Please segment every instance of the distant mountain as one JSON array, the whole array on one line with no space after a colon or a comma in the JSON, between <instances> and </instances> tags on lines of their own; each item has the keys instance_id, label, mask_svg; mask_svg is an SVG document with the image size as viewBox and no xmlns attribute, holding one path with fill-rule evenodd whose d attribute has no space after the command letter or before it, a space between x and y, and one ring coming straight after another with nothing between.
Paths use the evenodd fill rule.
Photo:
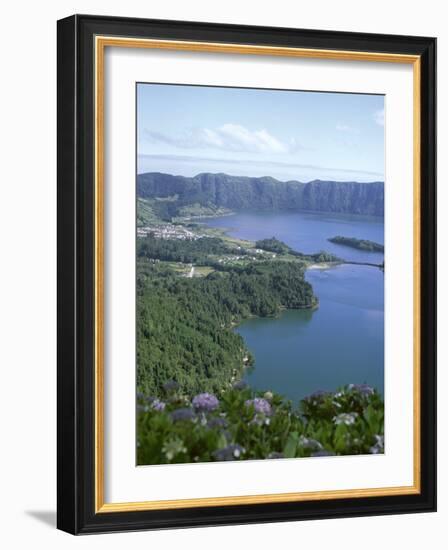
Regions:
<instances>
[{"instance_id":1,"label":"distant mountain","mask_svg":"<svg viewBox=\"0 0 448 550\"><path fill-rule=\"evenodd\" d=\"M219 174L203 173L193 177L175 176L162 173L146 173L138 175L137 182L138 197L145 199L155 199L156 212L164 217L174 216L190 205L198 205L209 208L224 208L232 210L241 210L254 209L270 211L283 210L300 210L384 216L384 182L363 183L357 182L340 182L316 180L306 183L295 181L282 182L270 177L248 177Z\"/></svg>"}]
</instances>

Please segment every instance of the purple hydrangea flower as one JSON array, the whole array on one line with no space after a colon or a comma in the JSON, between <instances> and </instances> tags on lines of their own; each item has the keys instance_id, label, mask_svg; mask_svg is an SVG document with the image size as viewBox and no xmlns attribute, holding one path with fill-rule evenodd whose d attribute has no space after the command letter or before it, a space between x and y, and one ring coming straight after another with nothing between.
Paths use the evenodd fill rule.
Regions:
<instances>
[{"instance_id":1,"label":"purple hydrangea flower","mask_svg":"<svg viewBox=\"0 0 448 550\"><path fill-rule=\"evenodd\" d=\"M271 414L272 410L270 404L266 399L257 397L251 400L247 400L244 404L248 407L253 406L256 413L261 414L267 415L267 416Z\"/></svg>"},{"instance_id":2,"label":"purple hydrangea flower","mask_svg":"<svg viewBox=\"0 0 448 550\"><path fill-rule=\"evenodd\" d=\"M373 388L366 384L351 384L348 386L350 390L358 391L357 392L364 396L368 396L373 394L375 391Z\"/></svg>"},{"instance_id":3,"label":"purple hydrangea flower","mask_svg":"<svg viewBox=\"0 0 448 550\"><path fill-rule=\"evenodd\" d=\"M151 404L151 408L156 411L158 411L160 412L164 410L166 406L166 404L158 399L154 399Z\"/></svg>"},{"instance_id":4,"label":"purple hydrangea flower","mask_svg":"<svg viewBox=\"0 0 448 550\"><path fill-rule=\"evenodd\" d=\"M219 405L219 401L213 394L207 393L202 393L195 396L192 401L193 406L196 410L204 412L209 412L215 410Z\"/></svg>"},{"instance_id":5,"label":"purple hydrangea flower","mask_svg":"<svg viewBox=\"0 0 448 550\"><path fill-rule=\"evenodd\" d=\"M181 408L175 410L171 412L170 416L172 421L174 422L183 421L190 421L195 420L196 416L193 410L189 408Z\"/></svg>"},{"instance_id":6,"label":"purple hydrangea flower","mask_svg":"<svg viewBox=\"0 0 448 550\"><path fill-rule=\"evenodd\" d=\"M215 460L220 461L228 461L235 460L240 458L243 453L244 455L245 449L237 444L231 444L224 448L216 450L213 454Z\"/></svg>"}]
</instances>

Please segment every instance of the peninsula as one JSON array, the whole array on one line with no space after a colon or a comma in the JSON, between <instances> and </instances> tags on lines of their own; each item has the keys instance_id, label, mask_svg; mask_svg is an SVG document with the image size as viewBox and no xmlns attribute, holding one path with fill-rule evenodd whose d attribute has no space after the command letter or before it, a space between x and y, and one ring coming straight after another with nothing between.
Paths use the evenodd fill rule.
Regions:
<instances>
[{"instance_id":1,"label":"peninsula","mask_svg":"<svg viewBox=\"0 0 448 550\"><path fill-rule=\"evenodd\" d=\"M371 252L384 252L384 245L369 240L353 238L354 237L334 236L336 237L329 238L328 241L337 244L354 248L360 250Z\"/></svg>"}]
</instances>

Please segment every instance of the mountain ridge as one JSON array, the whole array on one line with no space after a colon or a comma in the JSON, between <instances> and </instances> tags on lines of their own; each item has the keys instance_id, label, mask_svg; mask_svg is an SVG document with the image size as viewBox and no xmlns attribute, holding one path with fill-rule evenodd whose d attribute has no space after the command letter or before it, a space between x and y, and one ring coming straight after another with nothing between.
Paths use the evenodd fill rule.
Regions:
<instances>
[{"instance_id":1,"label":"mountain ridge","mask_svg":"<svg viewBox=\"0 0 448 550\"><path fill-rule=\"evenodd\" d=\"M206 207L225 208L231 210L239 210L256 209L269 211L284 210L298 210L384 216L384 182L378 181L369 182L318 180L303 182L293 180L281 181L269 176L260 177L232 176L222 173L200 173L193 177L177 176L160 172L148 172L137 175L137 193L140 198L149 199L158 199L164 206L158 205L164 216L175 216L182 207L195 204Z\"/></svg>"}]
</instances>

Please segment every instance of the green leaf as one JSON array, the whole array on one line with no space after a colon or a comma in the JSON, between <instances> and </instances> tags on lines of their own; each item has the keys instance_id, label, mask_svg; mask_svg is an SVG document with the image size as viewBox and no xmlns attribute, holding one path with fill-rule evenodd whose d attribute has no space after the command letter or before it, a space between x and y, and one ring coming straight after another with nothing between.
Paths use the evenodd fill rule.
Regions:
<instances>
[{"instance_id":1,"label":"green leaf","mask_svg":"<svg viewBox=\"0 0 448 550\"><path fill-rule=\"evenodd\" d=\"M369 427L372 433L379 433L380 429L380 420L379 415L372 406L373 405L369 405L366 409L364 415L364 416Z\"/></svg>"},{"instance_id":2,"label":"green leaf","mask_svg":"<svg viewBox=\"0 0 448 550\"><path fill-rule=\"evenodd\" d=\"M223 435L225 434L220 434L219 439L218 437L217 447L218 449L223 448L227 446L227 441L225 436Z\"/></svg>"},{"instance_id":3,"label":"green leaf","mask_svg":"<svg viewBox=\"0 0 448 550\"><path fill-rule=\"evenodd\" d=\"M299 437L297 432L292 432L289 436L285 445L284 450L284 454L285 458L291 458L295 457L298 443L298 437Z\"/></svg>"}]
</instances>

